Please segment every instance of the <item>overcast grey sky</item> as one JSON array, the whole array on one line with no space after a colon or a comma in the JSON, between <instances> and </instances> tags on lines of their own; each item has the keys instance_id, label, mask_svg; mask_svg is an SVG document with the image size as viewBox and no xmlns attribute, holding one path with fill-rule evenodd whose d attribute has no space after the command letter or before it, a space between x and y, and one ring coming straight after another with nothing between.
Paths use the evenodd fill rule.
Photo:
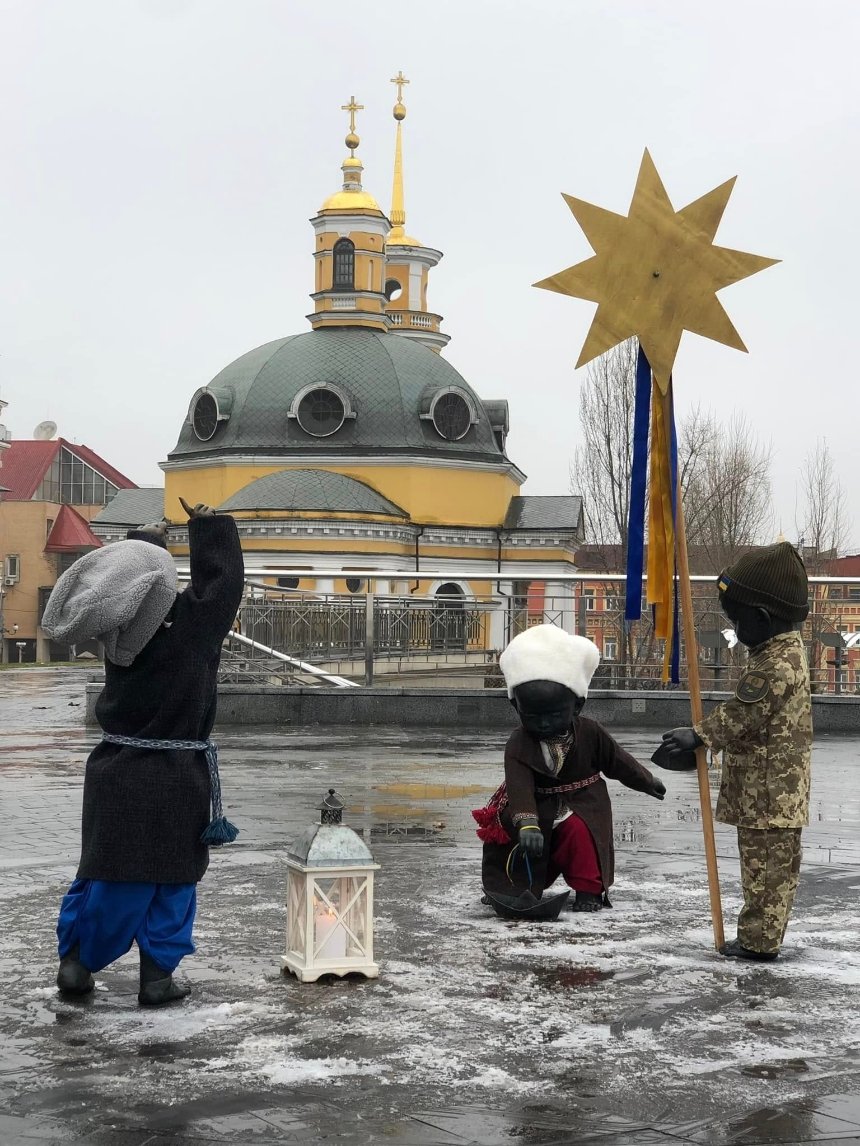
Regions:
<instances>
[{"instance_id":1,"label":"overcast grey sky","mask_svg":"<svg viewBox=\"0 0 860 1146\"><path fill-rule=\"evenodd\" d=\"M677 208L735 174L740 176L716 241L785 261L719 295L751 351L748 356L685 333L675 370L679 410L699 400L725 418L738 409L774 444L777 523L793 539L798 472L816 437L827 437L849 495L855 548L860 543L857 354L860 169L858 141L860 6L855 0L722 0L708 5L681 0L446 0L418 3L271 0L0 0L0 389L13 435L27 438L38 421L51 417L69 439L86 442L141 484L161 484L157 464L174 444L191 395L231 360L264 341L307 329L312 273L310 217L339 183L346 118L339 108L352 93L368 108L359 118L366 187L388 207L393 157L392 77L401 67L409 78L405 147L408 230L446 255L431 277L430 301L453 340L445 354L483 398L508 398L511 408L510 454L529 476L524 493L565 493L576 436L578 375L572 368L593 314L593 305L532 289L530 284L591 253L560 195L561 190L626 214L643 147L649 147Z\"/></svg>"}]
</instances>

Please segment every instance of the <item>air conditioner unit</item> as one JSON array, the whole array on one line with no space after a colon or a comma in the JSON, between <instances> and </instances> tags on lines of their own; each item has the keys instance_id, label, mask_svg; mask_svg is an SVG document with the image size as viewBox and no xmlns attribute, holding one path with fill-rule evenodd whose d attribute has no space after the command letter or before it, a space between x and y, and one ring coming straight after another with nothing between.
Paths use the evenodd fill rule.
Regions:
<instances>
[{"instance_id":1,"label":"air conditioner unit","mask_svg":"<svg viewBox=\"0 0 860 1146\"><path fill-rule=\"evenodd\" d=\"M9 577L5 577L3 582L5 586L13 586L18 583L18 579L14 577Z\"/></svg>"}]
</instances>

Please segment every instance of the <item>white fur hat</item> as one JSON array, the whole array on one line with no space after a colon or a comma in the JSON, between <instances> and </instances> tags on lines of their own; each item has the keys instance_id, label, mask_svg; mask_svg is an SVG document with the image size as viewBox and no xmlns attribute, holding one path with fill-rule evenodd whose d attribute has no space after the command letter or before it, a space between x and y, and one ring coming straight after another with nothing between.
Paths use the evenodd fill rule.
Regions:
<instances>
[{"instance_id":1,"label":"white fur hat","mask_svg":"<svg viewBox=\"0 0 860 1146\"><path fill-rule=\"evenodd\" d=\"M499 662L507 687L509 697L513 696L513 689L524 683L537 680L547 680L561 684L582 698L587 697L589 684L600 660L599 649L590 639L569 634L557 626L550 624L540 624L526 630L515 637L501 654Z\"/></svg>"}]
</instances>

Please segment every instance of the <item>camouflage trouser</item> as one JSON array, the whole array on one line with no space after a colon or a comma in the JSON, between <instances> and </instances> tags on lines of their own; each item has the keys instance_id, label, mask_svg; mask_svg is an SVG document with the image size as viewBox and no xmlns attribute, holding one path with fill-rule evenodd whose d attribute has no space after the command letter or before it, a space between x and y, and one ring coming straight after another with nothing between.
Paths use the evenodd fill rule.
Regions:
<instances>
[{"instance_id":1,"label":"camouflage trouser","mask_svg":"<svg viewBox=\"0 0 860 1146\"><path fill-rule=\"evenodd\" d=\"M756 829L738 827L738 837L744 905L738 918L737 933L740 943L751 950L770 953L779 951L789 919L797 887L802 848L800 828Z\"/></svg>"}]
</instances>

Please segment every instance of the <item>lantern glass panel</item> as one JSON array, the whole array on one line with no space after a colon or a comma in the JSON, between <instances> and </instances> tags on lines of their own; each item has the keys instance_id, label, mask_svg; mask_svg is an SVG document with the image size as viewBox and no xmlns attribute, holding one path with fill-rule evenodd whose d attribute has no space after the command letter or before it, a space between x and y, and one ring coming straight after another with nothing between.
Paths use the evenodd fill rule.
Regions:
<instances>
[{"instance_id":1,"label":"lantern glass panel","mask_svg":"<svg viewBox=\"0 0 860 1146\"><path fill-rule=\"evenodd\" d=\"M314 881L313 913L314 929L313 958L318 959L366 958L368 945L368 881L366 876L339 875L331 877L317 877Z\"/></svg>"},{"instance_id":2,"label":"lantern glass panel","mask_svg":"<svg viewBox=\"0 0 860 1146\"><path fill-rule=\"evenodd\" d=\"M346 887L346 904L349 905L345 917L348 928L351 933L347 951L347 955L358 956L363 955L367 949L367 878L363 876L352 876L344 880Z\"/></svg>"},{"instance_id":3,"label":"lantern glass panel","mask_svg":"<svg viewBox=\"0 0 860 1146\"><path fill-rule=\"evenodd\" d=\"M305 878L291 872L288 881L287 949L301 956L304 955L306 940L305 930L306 924L305 889Z\"/></svg>"}]
</instances>

